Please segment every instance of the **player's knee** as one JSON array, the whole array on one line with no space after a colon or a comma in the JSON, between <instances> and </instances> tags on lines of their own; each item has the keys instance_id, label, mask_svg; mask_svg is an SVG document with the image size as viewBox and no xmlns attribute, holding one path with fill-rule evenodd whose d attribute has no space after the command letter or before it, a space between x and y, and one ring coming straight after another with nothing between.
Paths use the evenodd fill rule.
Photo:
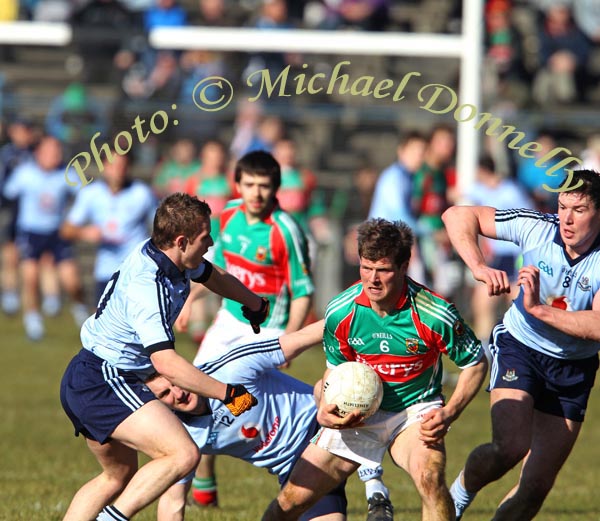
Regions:
<instances>
[{"instance_id":1,"label":"player's knee","mask_svg":"<svg viewBox=\"0 0 600 521\"><path fill-rule=\"evenodd\" d=\"M513 441L505 440L495 440L492 444L492 452L496 463L507 468L511 468L524 458L527 454L529 449L528 444L512 440Z\"/></svg>"},{"instance_id":2,"label":"player's knee","mask_svg":"<svg viewBox=\"0 0 600 521\"><path fill-rule=\"evenodd\" d=\"M178 474L179 478L183 478L195 470L200 461L200 453L198 448L194 442L182 444L182 445L174 456L174 467Z\"/></svg>"},{"instance_id":3,"label":"player's knee","mask_svg":"<svg viewBox=\"0 0 600 521\"><path fill-rule=\"evenodd\" d=\"M113 498L116 498L125 488L137 470L124 467L122 468L114 472L102 474L103 483L103 487L107 495L109 495Z\"/></svg>"}]
</instances>

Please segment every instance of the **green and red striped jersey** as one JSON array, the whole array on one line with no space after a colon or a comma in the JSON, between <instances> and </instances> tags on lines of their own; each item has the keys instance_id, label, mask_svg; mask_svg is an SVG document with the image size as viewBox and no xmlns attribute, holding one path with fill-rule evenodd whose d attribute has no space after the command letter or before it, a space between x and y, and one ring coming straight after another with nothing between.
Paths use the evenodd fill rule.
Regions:
<instances>
[{"instance_id":1,"label":"green and red striped jersey","mask_svg":"<svg viewBox=\"0 0 600 521\"><path fill-rule=\"evenodd\" d=\"M481 344L473 332L465 323L454 305L436 293L406 277L405 287L395 309L389 315L382 317L376 314L363 290L360 282L353 285L330 301L325 316L324 348L329 368L348 361L357 361L371 366L382 379L384 391L383 399L380 409L388 411L399 412L416 403L430 399L440 394L442 390L442 354L446 354L461 369L477 363L484 354Z\"/></svg>"},{"instance_id":2,"label":"green and red striped jersey","mask_svg":"<svg viewBox=\"0 0 600 521\"><path fill-rule=\"evenodd\" d=\"M270 302L270 315L262 325L266 327L284 329L288 321L291 301L300 297L310 295L315 291L311 275L307 239L297 222L277 205L265 219L253 224L248 224L241 198L229 202L221 214L219 236L214 248L214 257L213 262L235 276L250 289L261 296L268 298ZM225 298L222 306L239 320L245 323L239 303Z\"/></svg>"}]
</instances>

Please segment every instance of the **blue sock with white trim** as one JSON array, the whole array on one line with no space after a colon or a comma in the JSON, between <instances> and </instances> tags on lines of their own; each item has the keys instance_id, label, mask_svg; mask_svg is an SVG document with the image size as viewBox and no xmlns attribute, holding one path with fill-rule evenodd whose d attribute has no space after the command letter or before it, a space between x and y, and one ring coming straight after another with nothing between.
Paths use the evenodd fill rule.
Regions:
<instances>
[{"instance_id":1,"label":"blue sock with white trim","mask_svg":"<svg viewBox=\"0 0 600 521\"><path fill-rule=\"evenodd\" d=\"M100 513L96 519L96 521L129 521L129 518L124 515L114 506L106 506Z\"/></svg>"}]
</instances>

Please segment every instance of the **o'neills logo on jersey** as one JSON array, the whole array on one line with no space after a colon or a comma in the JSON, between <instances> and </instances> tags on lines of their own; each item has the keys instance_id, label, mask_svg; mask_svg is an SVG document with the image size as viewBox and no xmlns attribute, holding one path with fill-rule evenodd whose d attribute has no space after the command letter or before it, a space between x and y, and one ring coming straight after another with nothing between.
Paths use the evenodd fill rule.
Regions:
<instances>
[{"instance_id":1,"label":"o'neills logo on jersey","mask_svg":"<svg viewBox=\"0 0 600 521\"><path fill-rule=\"evenodd\" d=\"M245 285L251 289L258 287L263 287L266 285L264 275L263 273L259 273L253 272L243 267L231 264L227 265L227 271L231 274L237 278Z\"/></svg>"},{"instance_id":2,"label":"o'neills logo on jersey","mask_svg":"<svg viewBox=\"0 0 600 521\"><path fill-rule=\"evenodd\" d=\"M274 421L271 428L268 433L265 439L257 446L253 449L255 453L257 453L265 448L269 446L277 432L280 425L280 420L278 416L277 416Z\"/></svg>"}]
</instances>

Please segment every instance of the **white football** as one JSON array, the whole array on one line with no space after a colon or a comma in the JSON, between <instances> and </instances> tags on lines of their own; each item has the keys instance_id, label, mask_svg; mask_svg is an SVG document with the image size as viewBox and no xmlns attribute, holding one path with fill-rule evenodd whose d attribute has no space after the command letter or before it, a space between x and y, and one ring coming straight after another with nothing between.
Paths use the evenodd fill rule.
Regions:
<instances>
[{"instance_id":1,"label":"white football","mask_svg":"<svg viewBox=\"0 0 600 521\"><path fill-rule=\"evenodd\" d=\"M366 419L377 411L381 403L383 394L383 388L381 380L377 373L368 365L357 362L345 362L331 370L324 384L324 399L327 404L335 404L338 408L338 414L343 417L350 412L357 409L361 411Z\"/></svg>"}]
</instances>

